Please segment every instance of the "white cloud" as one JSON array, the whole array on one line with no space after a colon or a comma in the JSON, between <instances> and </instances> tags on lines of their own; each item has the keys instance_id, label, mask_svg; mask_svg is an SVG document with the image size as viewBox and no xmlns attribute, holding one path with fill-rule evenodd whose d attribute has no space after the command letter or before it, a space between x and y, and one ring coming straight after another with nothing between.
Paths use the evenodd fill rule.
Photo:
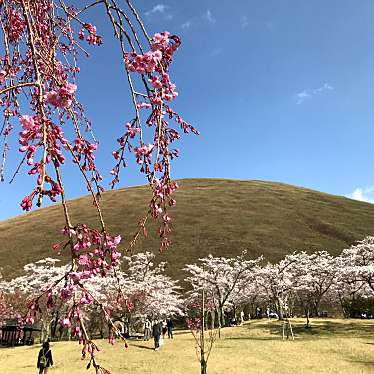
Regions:
<instances>
[{"instance_id":1,"label":"white cloud","mask_svg":"<svg viewBox=\"0 0 374 374\"><path fill-rule=\"evenodd\" d=\"M362 188L360 187L356 188L353 192L345 196L347 197L356 200L365 202L372 203L374 204L374 188L373 186L371 187Z\"/></svg>"},{"instance_id":2,"label":"white cloud","mask_svg":"<svg viewBox=\"0 0 374 374\"><path fill-rule=\"evenodd\" d=\"M249 24L248 17L246 15L242 15L244 16L241 16L240 21L241 26L243 29L247 27Z\"/></svg>"},{"instance_id":3,"label":"white cloud","mask_svg":"<svg viewBox=\"0 0 374 374\"><path fill-rule=\"evenodd\" d=\"M191 21L187 21L181 25L181 26L182 29L186 29L190 28L190 27L192 23Z\"/></svg>"},{"instance_id":4,"label":"white cloud","mask_svg":"<svg viewBox=\"0 0 374 374\"><path fill-rule=\"evenodd\" d=\"M145 13L146 16L151 16L157 13L164 15L165 19L167 19L169 20L173 18L172 14L166 12L168 8L170 7L164 4L158 4L154 6L153 7L153 8L146 12Z\"/></svg>"},{"instance_id":5,"label":"white cloud","mask_svg":"<svg viewBox=\"0 0 374 374\"><path fill-rule=\"evenodd\" d=\"M212 24L216 23L216 20L209 9L208 9L205 14L204 17L208 22Z\"/></svg>"},{"instance_id":6,"label":"white cloud","mask_svg":"<svg viewBox=\"0 0 374 374\"><path fill-rule=\"evenodd\" d=\"M296 94L297 102L297 104L301 104L304 100L312 96L305 90L303 91L302 91Z\"/></svg>"},{"instance_id":7,"label":"white cloud","mask_svg":"<svg viewBox=\"0 0 374 374\"><path fill-rule=\"evenodd\" d=\"M324 91L329 90L333 90L334 88L327 83L324 83L324 85L320 87L313 90L312 89L313 94L317 94Z\"/></svg>"},{"instance_id":8,"label":"white cloud","mask_svg":"<svg viewBox=\"0 0 374 374\"><path fill-rule=\"evenodd\" d=\"M167 8L168 7L164 4L157 4L150 10L144 13L148 16L155 13L164 13Z\"/></svg>"},{"instance_id":9,"label":"white cloud","mask_svg":"<svg viewBox=\"0 0 374 374\"><path fill-rule=\"evenodd\" d=\"M324 83L323 85L317 88L313 89L306 89L297 93L295 96L296 98L296 104L301 104L307 99L309 99L324 92L331 91L335 89L330 85L328 83Z\"/></svg>"}]
</instances>

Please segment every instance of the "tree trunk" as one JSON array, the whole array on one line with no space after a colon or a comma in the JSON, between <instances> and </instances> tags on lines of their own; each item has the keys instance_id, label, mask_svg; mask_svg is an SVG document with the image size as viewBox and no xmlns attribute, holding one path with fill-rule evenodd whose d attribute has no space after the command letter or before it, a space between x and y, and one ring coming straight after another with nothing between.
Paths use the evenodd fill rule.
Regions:
<instances>
[{"instance_id":1,"label":"tree trunk","mask_svg":"<svg viewBox=\"0 0 374 374\"><path fill-rule=\"evenodd\" d=\"M215 326L215 311L213 310L210 311L211 319L211 330L214 330Z\"/></svg>"},{"instance_id":2,"label":"tree trunk","mask_svg":"<svg viewBox=\"0 0 374 374\"><path fill-rule=\"evenodd\" d=\"M307 322L306 324L306 328L307 328L311 327L309 325L309 308L308 308L305 310Z\"/></svg>"},{"instance_id":3,"label":"tree trunk","mask_svg":"<svg viewBox=\"0 0 374 374\"><path fill-rule=\"evenodd\" d=\"M221 305L219 306L220 310L221 324L222 329L224 326L225 328L226 323L225 321L225 317L223 307L223 305Z\"/></svg>"},{"instance_id":4,"label":"tree trunk","mask_svg":"<svg viewBox=\"0 0 374 374\"><path fill-rule=\"evenodd\" d=\"M206 363L205 359L201 359L201 374L207 374L207 361Z\"/></svg>"},{"instance_id":5,"label":"tree trunk","mask_svg":"<svg viewBox=\"0 0 374 374\"><path fill-rule=\"evenodd\" d=\"M201 374L206 374L206 369L207 363L205 357L205 306L205 299L204 288L202 291L202 320L200 336L200 358L201 370Z\"/></svg>"},{"instance_id":6,"label":"tree trunk","mask_svg":"<svg viewBox=\"0 0 374 374\"><path fill-rule=\"evenodd\" d=\"M255 302L254 300L251 304L251 319L255 318Z\"/></svg>"},{"instance_id":7,"label":"tree trunk","mask_svg":"<svg viewBox=\"0 0 374 374\"><path fill-rule=\"evenodd\" d=\"M51 331L51 336L54 340L56 337L56 333L58 324L59 316L59 312L58 309L55 313L55 317L53 323L53 325Z\"/></svg>"},{"instance_id":8,"label":"tree trunk","mask_svg":"<svg viewBox=\"0 0 374 374\"><path fill-rule=\"evenodd\" d=\"M52 324L44 319L42 319L41 332L41 341L43 342L48 340L49 336L49 332L50 324Z\"/></svg>"},{"instance_id":9,"label":"tree trunk","mask_svg":"<svg viewBox=\"0 0 374 374\"><path fill-rule=\"evenodd\" d=\"M278 320L280 320L280 321L284 319L284 316L283 309L279 304L278 309Z\"/></svg>"},{"instance_id":10,"label":"tree trunk","mask_svg":"<svg viewBox=\"0 0 374 374\"><path fill-rule=\"evenodd\" d=\"M217 308L217 314L218 330L218 337L221 338L221 312L219 308Z\"/></svg>"},{"instance_id":11,"label":"tree trunk","mask_svg":"<svg viewBox=\"0 0 374 374\"><path fill-rule=\"evenodd\" d=\"M315 300L314 306L315 312L315 316L318 317L319 317L320 313L319 314L320 300Z\"/></svg>"}]
</instances>

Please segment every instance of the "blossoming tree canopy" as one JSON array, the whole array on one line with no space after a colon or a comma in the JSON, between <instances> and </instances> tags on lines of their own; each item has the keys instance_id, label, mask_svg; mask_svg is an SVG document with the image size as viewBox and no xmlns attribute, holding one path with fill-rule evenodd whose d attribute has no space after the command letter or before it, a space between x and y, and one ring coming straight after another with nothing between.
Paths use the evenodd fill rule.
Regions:
<instances>
[{"instance_id":1,"label":"blossoming tree canopy","mask_svg":"<svg viewBox=\"0 0 374 374\"><path fill-rule=\"evenodd\" d=\"M361 281L365 283L374 292L374 237L368 236L357 244L353 245L349 248L343 250L341 255L344 266L341 268L345 269L345 274L344 274L346 278L351 278L356 281Z\"/></svg>"},{"instance_id":2,"label":"blossoming tree canopy","mask_svg":"<svg viewBox=\"0 0 374 374\"><path fill-rule=\"evenodd\" d=\"M116 269L117 276L103 277L99 275L81 281L85 289L75 286L67 288L60 282L52 291L46 301L54 311L51 316L43 315L41 319L49 321L44 329L48 330L53 319L60 318L61 325L67 329L74 325L73 336L82 337L82 332L74 319L69 313L74 301L69 295L75 291L75 297L80 299L80 310L85 319L90 321L96 318L97 308L92 304L93 298L99 301L115 320L121 320L124 315L134 315L142 317L151 316L158 319L162 316L181 315L183 302L180 295L180 289L177 285L178 282L165 275L165 263L154 266L152 260L155 256L149 252L136 254L124 259L126 272ZM67 273L69 265L60 265L58 259L47 258L24 266L25 274L9 281L0 281L0 291L3 298L18 294L23 295L23 300L33 301L46 286L44 285L56 282ZM20 313L13 308L8 311L7 318L18 318ZM27 322L34 323L34 316L30 315ZM40 322L41 316L34 315ZM60 300L58 296L60 293L64 297ZM113 335L109 338L113 343Z\"/></svg>"},{"instance_id":3,"label":"blossoming tree canopy","mask_svg":"<svg viewBox=\"0 0 374 374\"><path fill-rule=\"evenodd\" d=\"M252 271L259 263L262 259L262 257L252 260L245 259L246 251L243 251L241 255L234 258L216 257L210 256L199 259L199 264L186 265L184 270L190 274L185 280L191 284L194 291L198 291L204 289L208 291L213 295L213 299L219 316L219 321L223 327L225 324L224 313L223 311L224 307L229 300L230 296L240 291L238 285L242 282L249 281L252 275Z\"/></svg>"},{"instance_id":4,"label":"blossoming tree canopy","mask_svg":"<svg viewBox=\"0 0 374 374\"><path fill-rule=\"evenodd\" d=\"M57 283L66 282L59 295L74 300L70 316L75 316L83 332L82 342L91 354L91 363L98 370L94 354L96 348L85 332L80 312L80 303L74 296L76 288L83 288L83 280L97 275L106 276L118 265L121 254L118 249L122 237L108 233L100 206L100 194L103 190L103 176L96 167L95 160L98 144L93 134L94 128L77 96L84 97L79 85L80 59L88 55L91 48L100 46L105 42L96 27L90 21L90 12L97 9L102 18L106 18L118 43L119 57L123 63L124 71L130 92L133 111L119 126L119 136L113 153L114 165L111 171L113 178L110 184L113 188L119 181L121 167L127 167L131 152L141 173L145 175L153 193L147 213L140 221L138 231L134 236L131 246L145 229L148 216L160 220L159 232L162 249L169 247L170 217L167 208L176 204L172 194L178 186L171 178L171 161L179 155L179 150L173 146L182 133L199 133L196 129L186 122L170 105L178 93L171 77L171 65L175 53L181 44L180 38L166 31L149 36L133 4L128 0L120 7L115 0L104 0L75 2L66 0L0 0L0 19L3 47L0 62L0 104L3 115L1 134L3 141L3 158L0 174L3 181L7 157L11 157L10 136L18 137L21 160L11 180L19 173L25 170L35 181L35 186L21 201L22 210L29 211L35 205L42 206L44 198L54 201L61 200L65 219L65 227L61 229L67 240L53 246L59 252L67 249L71 254L71 264L66 275L45 289L43 295L48 297ZM97 209L98 228L88 227L84 222L72 222L65 196L64 167L69 162L78 169ZM38 300L30 306L30 313L34 314L39 309ZM104 311L105 317L109 320L108 314Z\"/></svg>"}]
</instances>

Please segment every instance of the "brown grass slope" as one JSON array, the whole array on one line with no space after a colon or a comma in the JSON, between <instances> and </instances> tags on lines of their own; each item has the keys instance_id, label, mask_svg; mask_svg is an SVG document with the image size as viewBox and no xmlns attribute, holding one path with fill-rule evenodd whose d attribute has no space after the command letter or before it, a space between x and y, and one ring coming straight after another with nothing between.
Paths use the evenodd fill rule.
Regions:
<instances>
[{"instance_id":1,"label":"brown grass slope","mask_svg":"<svg viewBox=\"0 0 374 374\"><path fill-rule=\"evenodd\" d=\"M263 254L269 261L276 261L286 254L296 250L313 251L319 249L326 249L335 254L339 253L342 249L370 234L374 234L374 205L356 201L307 189L279 183L260 181L246 181L215 179L187 179L179 181L180 189L176 192L177 206L171 210L173 221L172 247L167 251L157 255L158 259L168 261L168 274L181 279L183 275L181 269L184 264L191 263L210 253L219 256L234 256L246 248L252 257ZM53 206L17 217L0 223L0 266L4 275L9 278L19 274L25 264L48 256L55 257L51 245L63 239L60 230L64 224L61 206ZM102 198L103 213L111 233L123 235L127 244L134 232L139 218L145 213L150 194L147 187L141 186L105 192ZM82 197L69 202L73 222L85 223L97 227L96 216L89 197ZM150 250L158 253L159 242L156 232L156 226L153 221L148 229L149 235L138 242L136 251Z\"/></svg>"}]
</instances>

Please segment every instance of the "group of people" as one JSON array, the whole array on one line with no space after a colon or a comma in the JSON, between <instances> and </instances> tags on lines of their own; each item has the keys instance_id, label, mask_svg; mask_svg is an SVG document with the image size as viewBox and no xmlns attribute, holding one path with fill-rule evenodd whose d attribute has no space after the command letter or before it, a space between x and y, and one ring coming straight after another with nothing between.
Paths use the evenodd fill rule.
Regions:
<instances>
[{"instance_id":1,"label":"group of people","mask_svg":"<svg viewBox=\"0 0 374 374\"><path fill-rule=\"evenodd\" d=\"M149 340L152 336L154 339L154 349L158 350L163 343L166 333L167 333L169 339L173 339L173 322L169 317L165 320L157 320L152 323L147 317L144 323L144 340ZM43 343L38 355L37 366L39 370L39 374L47 374L48 370L53 364L52 353L50 349L49 343L48 341Z\"/></svg>"},{"instance_id":2,"label":"group of people","mask_svg":"<svg viewBox=\"0 0 374 374\"><path fill-rule=\"evenodd\" d=\"M154 342L155 350L159 350L160 346L163 344L163 340L167 332L167 334L169 339L173 339L173 322L169 317L165 320L157 320L152 323L147 317L144 323L144 340L149 340L152 335Z\"/></svg>"},{"instance_id":3,"label":"group of people","mask_svg":"<svg viewBox=\"0 0 374 374\"><path fill-rule=\"evenodd\" d=\"M243 325L244 321L244 313L245 312L241 311L239 317L240 318L239 321L237 319L235 313L230 320L230 325L232 326Z\"/></svg>"}]
</instances>

